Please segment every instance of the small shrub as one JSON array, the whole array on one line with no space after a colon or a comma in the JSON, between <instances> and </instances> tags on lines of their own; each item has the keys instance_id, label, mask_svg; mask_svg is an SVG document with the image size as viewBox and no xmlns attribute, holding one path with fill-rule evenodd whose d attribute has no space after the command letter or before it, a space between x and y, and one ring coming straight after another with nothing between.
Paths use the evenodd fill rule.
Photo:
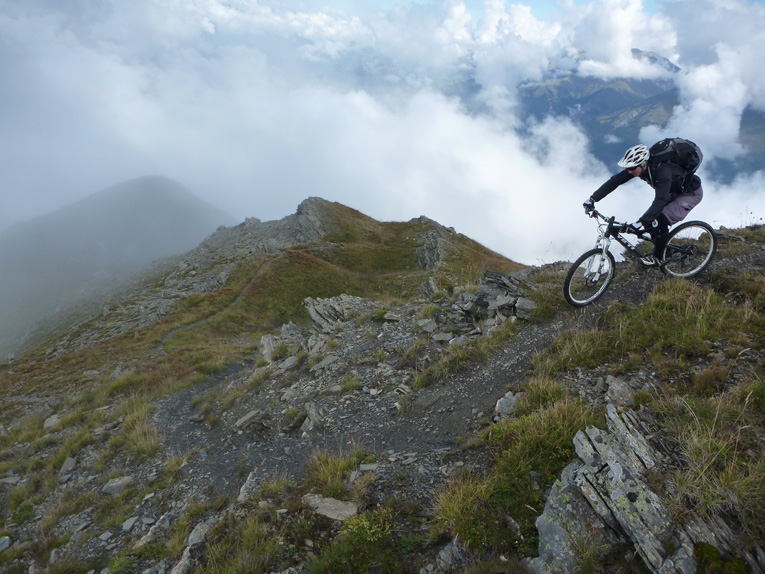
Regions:
<instances>
[{"instance_id":1,"label":"small shrub","mask_svg":"<svg viewBox=\"0 0 765 574\"><path fill-rule=\"evenodd\" d=\"M702 396L710 396L716 393L720 390L722 384L729 374L729 369L717 366L713 366L705 369L699 373L694 374L692 384L695 394Z\"/></svg>"},{"instance_id":2,"label":"small shrub","mask_svg":"<svg viewBox=\"0 0 765 574\"><path fill-rule=\"evenodd\" d=\"M206 561L199 571L204 574L218 574L224 572L269 572L274 570L282 553L281 539L278 533L273 533L266 522L258 515L247 514L242 517L229 512L225 518L216 524L208 535L207 542Z\"/></svg>"},{"instance_id":3,"label":"small shrub","mask_svg":"<svg viewBox=\"0 0 765 574\"><path fill-rule=\"evenodd\" d=\"M284 414L285 418L285 423L288 429L295 429L301 426L306 418L306 414L300 410L294 407L290 407L285 410Z\"/></svg>"},{"instance_id":4,"label":"small shrub","mask_svg":"<svg viewBox=\"0 0 765 574\"><path fill-rule=\"evenodd\" d=\"M404 570L395 551L394 542L391 532L393 525L393 516L389 509L383 507L375 511L357 515L346 520L339 534L328 548L310 563L309 569L314 574L355 574L361 572L373 572L383 574L398 574Z\"/></svg>"},{"instance_id":5,"label":"small shrub","mask_svg":"<svg viewBox=\"0 0 765 574\"><path fill-rule=\"evenodd\" d=\"M696 561L699 574L746 574L748 571L746 564L740 557L730 561L725 561L720 555L719 551L712 545L700 542L694 548L694 557Z\"/></svg>"},{"instance_id":6,"label":"small shrub","mask_svg":"<svg viewBox=\"0 0 765 574\"><path fill-rule=\"evenodd\" d=\"M280 343L276 347L272 353L271 357L273 362L279 361L288 357L290 350L289 346L285 343Z\"/></svg>"},{"instance_id":7,"label":"small shrub","mask_svg":"<svg viewBox=\"0 0 765 574\"><path fill-rule=\"evenodd\" d=\"M436 495L435 506L436 523L453 535L458 536L466 548L477 551L482 550L507 550L513 548L517 538L506 527L501 511L492 501L494 494L494 485L490 479L464 474L451 482Z\"/></svg>"},{"instance_id":8,"label":"small shrub","mask_svg":"<svg viewBox=\"0 0 765 574\"><path fill-rule=\"evenodd\" d=\"M128 574L134 571L135 564L135 560L132 556L125 554L119 554L112 558L109 564L109 570L110 574Z\"/></svg>"},{"instance_id":9,"label":"small shrub","mask_svg":"<svg viewBox=\"0 0 765 574\"><path fill-rule=\"evenodd\" d=\"M361 382L358 376L352 374L348 374L344 376L341 382L341 388L343 393L347 393L352 392L361 388Z\"/></svg>"},{"instance_id":10,"label":"small shrub","mask_svg":"<svg viewBox=\"0 0 765 574\"><path fill-rule=\"evenodd\" d=\"M387 308L381 308L373 312L371 316L371 319L376 322L381 322L383 321L386 314L387 314L388 310Z\"/></svg>"},{"instance_id":11,"label":"small shrub","mask_svg":"<svg viewBox=\"0 0 765 574\"><path fill-rule=\"evenodd\" d=\"M259 486L258 495L261 499L266 499L279 498L291 488L292 488L292 484L290 480L285 477L279 476L275 476L264 482Z\"/></svg>"}]
</instances>

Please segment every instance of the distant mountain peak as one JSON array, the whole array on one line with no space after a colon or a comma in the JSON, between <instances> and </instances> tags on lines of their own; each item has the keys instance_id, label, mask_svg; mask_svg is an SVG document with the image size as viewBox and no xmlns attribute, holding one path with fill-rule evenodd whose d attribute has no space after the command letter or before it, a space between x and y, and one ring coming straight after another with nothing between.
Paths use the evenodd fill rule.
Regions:
<instances>
[{"instance_id":1,"label":"distant mountain peak","mask_svg":"<svg viewBox=\"0 0 765 574\"><path fill-rule=\"evenodd\" d=\"M653 51L643 51L633 47L632 52L633 57L642 61L647 61L652 64L659 66L670 72L675 73L679 72L681 69L663 56Z\"/></svg>"}]
</instances>

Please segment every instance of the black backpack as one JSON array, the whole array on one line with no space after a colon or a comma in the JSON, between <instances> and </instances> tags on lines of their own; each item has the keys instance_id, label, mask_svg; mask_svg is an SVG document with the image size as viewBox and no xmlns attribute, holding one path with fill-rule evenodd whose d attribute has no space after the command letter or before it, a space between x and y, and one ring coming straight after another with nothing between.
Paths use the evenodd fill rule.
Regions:
<instances>
[{"instance_id":1,"label":"black backpack","mask_svg":"<svg viewBox=\"0 0 765 574\"><path fill-rule=\"evenodd\" d=\"M658 164L667 161L680 167L685 173L686 178L695 172L702 162L703 155L699 147L692 141L680 138L666 138L656 143L649 148L650 158Z\"/></svg>"}]
</instances>

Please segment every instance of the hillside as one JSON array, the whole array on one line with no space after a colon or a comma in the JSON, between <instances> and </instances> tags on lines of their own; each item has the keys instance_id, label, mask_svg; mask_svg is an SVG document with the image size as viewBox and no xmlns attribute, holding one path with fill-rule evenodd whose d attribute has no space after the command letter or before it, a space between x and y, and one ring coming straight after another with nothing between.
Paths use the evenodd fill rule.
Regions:
<instances>
[{"instance_id":1,"label":"hillside","mask_svg":"<svg viewBox=\"0 0 765 574\"><path fill-rule=\"evenodd\" d=\"M220 225L233 223L231 217L197 198L178 183L159 177L143 177L116 185L47 215L14 225L0 233L0 269L3 279L0 289L0 356L4 357L41 341L35 334L36 323L42 319L48 322L55 313L64 321L72 321L70 313L79 301L97 306L108 298L111 289L130 274L158 259L182 253L194 247Z\"/></svg>"},{"instance_id":2,"label":"hillside","mask_svg":"<svg viewBox=\"0 0 765 574\"><path fill-rule=\"evenodd\" d=\"M677 572L762 571L765 385L763 379L765 233L761 227L724 232L714 266L697 283L664 279L659 272L619 263L618 278L603 300L581 311L566 307L560 290L567 264L523 268L427 218L383 224L347 207L311 197L293 215L276 222L251 221L217 231L170 269L102 314L0 370L0 501L0 566L6 571L89 572L263 572Z\"/></svg>"}]
</instances>

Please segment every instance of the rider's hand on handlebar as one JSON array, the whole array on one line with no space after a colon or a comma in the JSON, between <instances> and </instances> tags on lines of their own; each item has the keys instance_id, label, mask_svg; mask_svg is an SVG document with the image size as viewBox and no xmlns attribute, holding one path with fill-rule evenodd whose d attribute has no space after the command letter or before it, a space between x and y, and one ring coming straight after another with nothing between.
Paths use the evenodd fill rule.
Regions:
<instances>
[{"instance_id":1,"label":"rider's hand on handlebar","mask_svg":"<svg viewBox=\"0 0 765 574\"><path fill-rule=\"evenodd\" d=\"M594 206L595 202L592 198L587 199L583 204L584 209L587 214L589 214L594 210Z\"/></svg>"}]
</instances>

